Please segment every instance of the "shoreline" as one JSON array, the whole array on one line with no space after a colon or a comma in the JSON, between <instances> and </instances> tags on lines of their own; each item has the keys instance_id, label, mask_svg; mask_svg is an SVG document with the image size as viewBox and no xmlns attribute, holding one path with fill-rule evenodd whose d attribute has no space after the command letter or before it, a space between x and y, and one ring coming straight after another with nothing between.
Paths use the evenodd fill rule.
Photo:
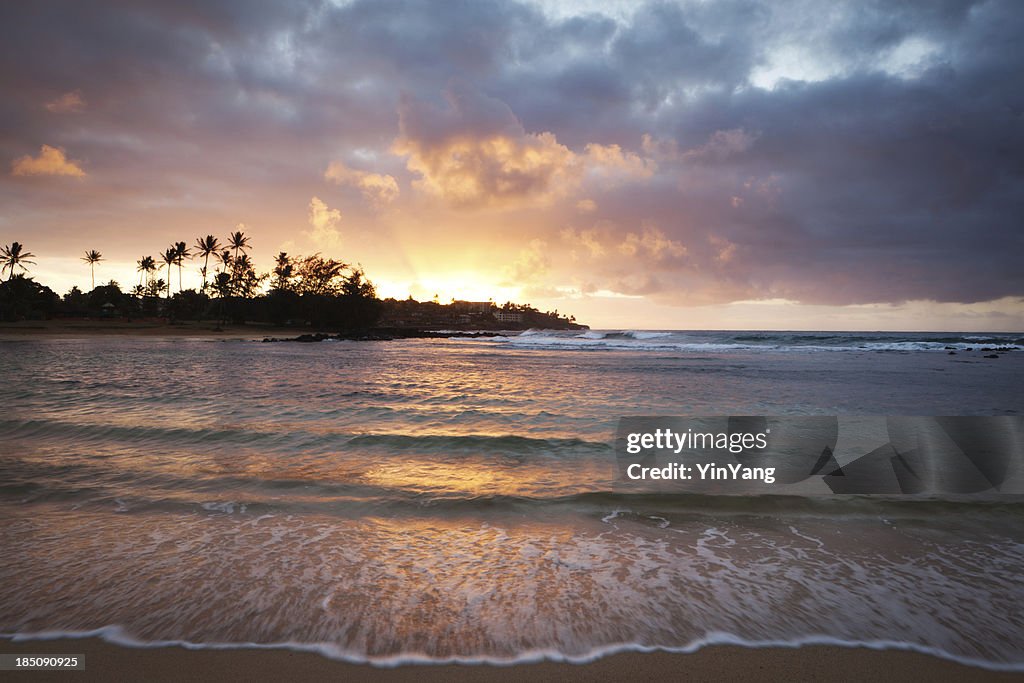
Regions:
<instances>
[{"instance_id":1,"label":"shoreline","mask_svg":"<svg viewBox=\"0 0 1024 683\"><path fill-rule=\"evenodd\" d=\"M68 338L102 336L163 337L208 337L222 339L257 339L269 334L296 334L296 329L270 326L258 326L234 325L218 326L216 322L194 322L170 323L152 320L129 321L119 320L48 320L44 321L25 321L14 323L0 323L0 339L16 339L36 337Z\"/></svg>"},{"instance_id":2,"label":"shoreline","mask_svg":"<svg viewBox=\"0 0 1024 683\"><path fill-rule=\"evenodd\" d=\"M330 333L308 328L288 327L255 324L247 325L230 324L221 326L214 322L187 321L172 323L152 320L138 321L112 320L49 320L12 323L0 323L0 340L39 338L125 337L174 338L198 337L227 340L246 340L276 342L315 342L331 339L385 341L417 338L488 337L499 335L502 331L472 329L437 331L415 328L394 328L382 327L361 331Z\"/></svg>"},{"instance_id":3,"label":"shoreline","mask_svg":"<svg viewBox=\"0 0 1024 683\"><path fill-rule=\"evenodd\" d=\"M400 683L439 683L443 681L550 681L557 683L576 681L664 680L684 677L695 680L748 680L781 679L905 681L914 678L969 681L1024 681L1024 672L984 669L919 652L819 645L753 648L734 645L710 645L692 653L632 652L613 654L582 664L549 661L509 664L409 664L386 666L338 661L316 653L282 648L192 649L180 646L157 647L117 645L96 637L14 641L8 638L0 639L0 653L34 655L76 654L85 656L85 670L73 673L33 671L32 680L66 680L69 675L82 682L124 679L160 681L197 680L244 680L291 679L309 681L370 680Z\"/></svg>"}]
</instances>

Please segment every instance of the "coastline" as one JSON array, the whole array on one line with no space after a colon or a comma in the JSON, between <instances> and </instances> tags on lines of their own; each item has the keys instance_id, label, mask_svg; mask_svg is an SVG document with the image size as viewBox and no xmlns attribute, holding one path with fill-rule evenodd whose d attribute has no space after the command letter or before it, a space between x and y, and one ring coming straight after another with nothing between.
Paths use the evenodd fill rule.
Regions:
<instances>
[{"instance_id":1,"label":"coastline","mask_svg":"<svg viewBox=\"0 0 1024 683\"><path fill-rule=\"evenodd\" d=\"M317 342L327 340L340 340L385 341L418 338L442 338L459 337L472 338L497 336L501 331L482 329L459 329L440 332L417 328L378 327L363 331L329 333L309 328L276 326L257 324L235 324L219 325L215 322L184 321L172 323L155 320L128 321L124 320L78 319L68 320L25 321L14 323L0 323L0 340L43 338L122 337L138 337L207 338L227 340L248 340L274 342Z\"/></svg>"},{"instance_id":2,"label":"coastline","mask_svg":"<svg viewBox=\"0 0 1024 683\"><path fill-rule=\"evenodd\" d=\"M1024 681L1024 672L993 671L917 652L824 646L750 648L730 645L713 645L688 654L662 652L613 654L588 663L578 664L547 661L509 665L417 664L383 667L332 660L316 653L281 649L188 649L184 647L125 647L94 638L20 641L0 639L0 654L80 654L85 656L85 670L72 673L33 671L33 681L65 680L72 674L77 681L136 680L163 681L200 680L300 680L309 681L370 680L397 683L429 683L444 681L547 681L565 683L573 681L666 680L684 677L691 680L848 680L901 681L910 679L976 681Z\"/></svg>"},{"instance_id":3,"label":"coastline","mask_svg":"<svg viewBox=\"0 0 1024 683\"><path fill-rule=\"evenodd\" d=\"M170 323L151 320L128 321L118 320L83 319L79 320L61 320L23 321L15 323L0 323L0 339L19 339L35 337L60 338L103 336L178 337L206 337L224 339L254 339L269 335L296 335L297 329L257 325L231 325L219 326L215 321Z\"/></svg>"}]
</instances>

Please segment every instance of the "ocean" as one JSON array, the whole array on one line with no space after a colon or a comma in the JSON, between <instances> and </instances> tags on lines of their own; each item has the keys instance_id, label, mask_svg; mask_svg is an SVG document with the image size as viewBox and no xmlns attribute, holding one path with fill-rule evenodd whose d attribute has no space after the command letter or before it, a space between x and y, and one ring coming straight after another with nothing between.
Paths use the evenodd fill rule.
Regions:
<instances>
[{"instance_id":1,"label":"ocean","mask_svg":"<svg viewBox=\"0 0 1024 683\"><path fill-rule=\"evenodd\" d=\"M22 638L98 635L118 643L204 647L290 647L377 665L418 662L586 661L622 650L691 651L713 642L772 647L815 643L916 650L988 668L1024 670L1024 499L1018 496L678 495L625 490L616 480L615 431L620 417L650 415L1024 415L1024 341L1019 334L535 331L492 338L301 343L117 337L7 339L0 343L0 634Z\"/></svg>"}]
</instances>

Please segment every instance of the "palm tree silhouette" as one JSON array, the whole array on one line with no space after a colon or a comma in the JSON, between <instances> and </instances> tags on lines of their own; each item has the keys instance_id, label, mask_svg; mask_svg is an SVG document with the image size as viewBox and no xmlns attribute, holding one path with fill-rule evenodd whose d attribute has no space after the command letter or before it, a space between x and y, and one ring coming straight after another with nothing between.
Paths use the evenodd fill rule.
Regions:
<instances>
[{"instance_id":1,"label":"palm tree silhouette","mask_svg":"<svg viewBox=\"0 0 1024 683\"><path fill-rule=\"evenodd\" d=\"M221 269L224 273L230 267L233 261L233 258L230 251L227 249L222 250L224 251L219 252L216 256L221 265Z\"/></svg>"},{"instance_id":2,"label":"palm tree silhouette","mask_svg":"<svg viewBox=\"0 0 1024 683\"><path fill-rule=\"evenodd\" d=\"M236 259L238 256L238 251L241 250L244 252L250 247L249 242L249 238L245 236L243 232L239 231L236 231L229 236L228 245L233 251L233 255Z\"/></svg>"},{"instance_id":3,"label":"palm tree silhouette","mask_svg":"<svg viewBox=\"0 0 1024 683\"><path fill-rule=\"evenodd\" d=\"M141 286L144 276L148 284L151 278L151 274L157 269L156 263L152 256L145 256L137 262L137 269L140 274L140 284Z\"/></svg>"},{"instance_id":4,"label":"palm tree silhouette","mask_svg":"<svg viewBox=\"0 0 1024 683\"><path fill-rule=\"evenodd\" d=\"M92 289L95 289L95 279L94 270L95 264L103 260L101 253L96 250L89 250L81 260L89 264L91 271Z\"/></svg>"},{"instance_id":5,"label":"palm tree silhouette","mask_svg":"<svg viewBox=\"0 0 1024 683\"><path fill-rule=\"evenodd\" d=\"M166 249L162 256L163 263L167 266L168 278L167 285L167 298L170 299L171 285L171 272L170 270L171 266L178 262L178 254L176 245L173 245Z\"/></svg>"},{"instance_id":6,"label":"palm tree silhouette","mask_svg":"<svg viewBox=\"0 0 1024 683\"><path fill-rule=\"evenodd\" d=\"M29 252L25 251L23 245L16 241L7 246L0 248L0 258L4 264L0 268L0 277L5 269L9 271L8 281L13 277L15 268L20 268L27 273L28 270L25 264L30 264L35 265L35 262L31 260L35 255Z\"/></svg>"},{"instance_id":7,"label":"palm tree silhouette","mask_svg":"<svg viewBox=\"0 0 1024 683\"><path fill-rule=\"evenodd\" d=\"M196 257L204 258L204 264L201 271L203 279L203 283L201 291L205 293L207 286L208 262L211 255L216 253L222 248L216 236L208 235L204 238L201 237L196 239L195 247L197 248Z\"/></svg>"},{"instance_id":8,"label":"palm tree silhouette","mask_svg":"<svg viewBox=\"0 0 1024 683\"><path fill-rule=\"evenodd\" d=\"M275 264L274 275L276 279L275 287L279 289L286 289L294 272L294 266L290 257L286 252L282 251L275 258Z\"/></svg>"},{"instance_id":9,"label":"palm tree silhouette","mask_svg":"<svg viewBox=\"0 0 1024 683\"><path fill-rule=\"evenodd\" d=\"M217 253L216 257L220 265L218 271L218 275L222 274L228 279L224 282L222 278L214 278L218 284L215 288L220 296L230 295L233 289L233 284L235 269L235 261L231 254L231 250L226 249Z\"/></svg>"},{"instance_id":10,"label":"palm tree silhouette","mask_svg":"<svg viewBox=\"0 0 1024 683\"><path fill-rule=\"evenodd\" d=\"M192 257L185 242L178 242L174 245L176 257L176 264L178 265L179 273L179 292L183 291L182 270L183 259Z\"/></svg>"}]
</instances>

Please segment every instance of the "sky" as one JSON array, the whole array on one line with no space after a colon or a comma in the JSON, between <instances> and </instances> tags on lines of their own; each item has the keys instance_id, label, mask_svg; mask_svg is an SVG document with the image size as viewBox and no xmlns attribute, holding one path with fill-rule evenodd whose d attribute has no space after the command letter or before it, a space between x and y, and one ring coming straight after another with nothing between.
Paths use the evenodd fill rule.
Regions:
<instances>
[{"instance_id":1,"label":"sky","mask_svg":"<svg viewBox=\"0 0 1024 683\"><path fill-rule=\"evenodd\" d=\"M90 283L84 251L100 250L96 281L137 284L136 261L177 241L241 230L250 236L257 268L270 271L274 255L320 253L362 266L382 296L527 302L571 314L596 328L1024 331L1024 6L1016 0L855 0L619 2L224 0L53 2L0 3L0 243L21 242L36 256L30 274L60 293ZM185 287L200 283L195 263L185 276Z\"/></svg>"}]
</instances>

